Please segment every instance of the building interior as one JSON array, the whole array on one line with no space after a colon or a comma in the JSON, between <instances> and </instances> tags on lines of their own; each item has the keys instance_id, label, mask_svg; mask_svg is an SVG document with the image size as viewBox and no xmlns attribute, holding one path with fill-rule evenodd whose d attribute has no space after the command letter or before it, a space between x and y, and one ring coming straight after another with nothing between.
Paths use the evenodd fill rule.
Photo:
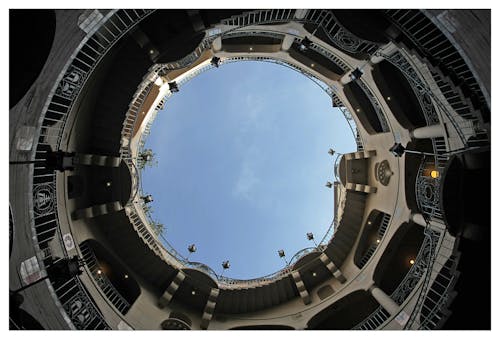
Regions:
<instances>
[{"instance_id":1,"label":"building interior","mask_svg":"<svg viewBox=\"0 0 500 339\"><path fill-rule=\"evenodd\" d=\"M490 152L491 10L403 9L112 9L10 10L9 153L9 329L90 330L487 330L491 329L491 157ZM189 260L159 240L144 210L149 198L141 192L140 162L145 160L144 144L156 115L173 95L182 95L182 86L202 72L228 63L249 61L275 62L314 80L343 114L356 141L357 151L346 154L331 153L335 181L326 183L335 195L335 216L329 230L316 246L297 253L285 268L268 276L247 280L234 279L214 272L215 268ZM36 53L18 53L29 39Z\"/></svg>"}]
</instances>

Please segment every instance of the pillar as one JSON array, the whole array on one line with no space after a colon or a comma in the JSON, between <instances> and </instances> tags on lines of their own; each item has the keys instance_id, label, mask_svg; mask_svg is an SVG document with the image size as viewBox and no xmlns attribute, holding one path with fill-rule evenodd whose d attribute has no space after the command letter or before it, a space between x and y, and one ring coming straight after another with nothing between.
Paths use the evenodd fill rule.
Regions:
<instances>
[{"instance_id":1,"label":"pillar","mask_svg":"<svg viewBox=\"0 0 500 339\"><path fill-rule=\"evenodd\" d=\"M106 167L119 167L121 159L119 157L100 155L79 153L75 155L73 162L76 165L101 166Z\"/></svg>"},{"instance_id":2,"label":"pillar","mask_svg":"<svg viewBox=\"0 0 500 339\"><path fill-rule=\"evenodd\" d=\"M399 310L399 305L389 296L383 291L375 285L372 285L369 290L370 291L372 295L387 312L389 312L391 316L393 316L397 314Z\"/></svg>"},{"instance_id":3,"label":"pillar","mask_svg":"<svg viewBox=\"0 0 500 339\"><path fill-rule=\"evenodd\" d=\"M92 218L97 216L111 213L119 211L123 209L123 207L119 201L109 203L105 204L96 205L86 208L77 210L72 213L72 217L75 221L77 219L88 218Z\"/></svg>"},{"instance_id":4,"label":"pillar","mask_svg":"<svg viewBox=\"0 0 500 339\"><path fill-rule=\"evenodd\" d=\"M208 327L210 320L212 319L216 304L216 300L219 294L219 290L220 289L212 288L203 312L202 319L200 326L200 328L206 330Z\"/></svg>"},{"instance_id":5,"label":"pillar","mask_svg":"<svg viewBox=\"0 0 500 339\"><path fill-rule=\"evenodd\" d=\"M309 10L307 9L297 9L294 15L296 19L301 19L305 18L305 17L307 14Z\"/></svg>"},{"instance_id":6,"label":"pillar","mask_svg":"<svg viewBox=\"0 0 500 339\"><path fill-rule=\"evenodd\" d=\"M342 284L346 282L346 279L342 273L325 253L320 254L320 259L325 265L335 278L341 282Z\"/></svg>"},{"instance_id":7,"label":"pillar","mask_svg":"<svg viewBox=\"0 0 500 339\"><path fill-rule=\"evenodd\" d=\"M381 48L380 51L383 54L389 56L393 54L393 53L397 51L397 46L392 42L389 43ZM385 57L381 56L373 55L370 59L370 63L373 65L379 63L384 60L385 60Z\"/></svg>"},{"instance_id":8,"label":"pillar","mask_svg":"<svg viewBox=\"0 0 500 339\"><path fill-rule=\"evenodd\" d=\"M423 215L417 212L412 212L410 218L411 221L424 227L427 227L427 225ZM445 229L445 225L439 223L435 221L430 221L430 228L436 230L441 231Z\"/></svg>"},{"instance_id":9,"label":"pillar","mask_svg":"<svg viewBox=\"0 0 500 339\"><path fill-rule=\"evenodd\" d=\"M160 298L158 302L158 307L163 308L169 304L175 293L178 289L180 285L185 278L185 274L181 271L178 271L177 275L174 278L163 294Z\"/></svg>"},{"instance_id":10,"label":"pillar","mask_svg":"<svg viewBox=\"0 0 500 339\"><path fill-rule=\"evenodd\" d=\"M285 35L284 39L283 40L281 50L286 51L290 50L289 49L292 45L294 41L294 36L290 35Z\"/></svg>"},{"instance_id":11,"label":"pillar","mask_svg":"<svg viewBox=\"0 0 500 339\"><path fill-rule=\"evenodd\" d=\"M310 304L312 300L310 296L308 291L305 286L298 271L293 271L292 273L292 277L299 292L301 298L305 305L306 305Z\"/></svg>"},{"instance_id":12,"label":"pillar","mask_svg":"<svg viewBox=\"0 0 500 339\"><path fill-rule=\"evenodd\" d=\"M440 124L436 124L434 125L433 125L417 128L410 132L410 136L413 138L418 139L423 139L430 138L443 137L445 136L444 129Z\"/></svg>"},{"instance_id":13,"label":"pillar","mask_svg":"<svg viewBox=\"0 0 500 339\"><path fill-rule=\"evenodd\" d=\"M218 37L213 41L212 46L214 51L217 52L217 51L221 51L222 47L222 41L221 37Z\"/></svg>"}]
</instances>

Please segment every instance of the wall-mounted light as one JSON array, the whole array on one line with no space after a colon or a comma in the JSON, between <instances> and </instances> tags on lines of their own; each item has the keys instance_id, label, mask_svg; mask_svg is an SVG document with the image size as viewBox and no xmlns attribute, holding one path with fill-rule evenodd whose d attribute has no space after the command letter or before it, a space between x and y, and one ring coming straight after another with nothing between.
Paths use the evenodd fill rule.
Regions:
<instances>
[{"instance_id":1,"label":"wall-mounted light","mask_svg":"<svg viewBox=\"0 0 500 339\"><path fill-rule=\"evenodd\" d=\"M328 181L327 182L325 185L326 187L331 188L332 188L333 184L332 182Z\"/></svg>"},{"instance_id":2,"label":"wall-mounted light","mask_svg":"<svg viewBox=\"0 0 500 339\"><path fill-rule=\"evenodd\" d=\"M415 260L414 259L410 259L409 261L410 265L414 265L415 264Z\"/></svg>"},{"instance_id":3,"label":"wall-mounted light","mask_svg":"<svg viewBox=\"0 0 500 339\"><path fill-rule=\"evenodd\" d=\"M304 37L304 38L301 42L299 46L299 50L301 51L305 51L309 48L310 48L312 41L310 40L306 37Z\"/></svg>"},{"instance_id":4,"label":"wall-mounted light","mask_svg":"<svg viewBox=\"0 0 500 339\"><path fill-rule=\"evenodd\" d=\"M388 95L387 100L390 101L391 99L390 95L389 97Z\"/></svg>"},{"instance_id":5,"label":"wall-mounted light","mask_svg":"<svg viewBox=\"0 0 500 339\"><path fill-rule=\"evenodd\" d=\"M316 277L317 275L317 273L313 271L312 274L313 277Z\"/></svg>"},{"instance_id":6,"label":"wall-mounted light","mask_svg":"<svg viewBox=\"0 0 500 339\"><path fill-rule=\"evenodd\" d=\"M380 239L377 239L376 242L377 244L380 243Z\"/></svg>"},{"instance_id":7,"label":"wall-mounted light","mask_svg":"<svg viewBox=\"0 0 500 339\"><path fill-rule=\"evenodd\" d=\"M430 172L430 176L435 179L439 177L440 175L439 171L435 170L433 170Z\"/></svg>"},{"instance_id":8,"label":"wall-mounted light","mask_svg":"<svg viewBox=\"0 0 500 339\"><path fill-rule=\"evenodd\" d=\"M126 273L124 276L125 279L128 279L129 277Z\"/></svg>"},{"instance_id":9,"label":"wall-mounted light","mask_svg":"<svg viewBox=\"0 0 500 339\"><path fill-rule=\"evenodd\" d=\"M97 271L98 276L99 275L103 274L102 273L102 272L99 268Z\"/></svg>"},{"instance_id":10,"label":"wall-mounted light","mask_svg":"<svg viewBox=\"0 0 500 339\"><path fill-rule=\"evenodd\" d=\"M356 111L357 112L359 113L361 110L360 108L357 108Z\"/></svg>"},{"instance_id":11,"label":"wall-mounted light","mask_svg":"<svg viewBox=\"0 0 500 339\"><path fill-rule=\"evenodd\" d=\"M253 51L253 47L249 47L249 50L252 51Z\"/></svg>"},{"instance_id":12,"label":"wall-mounted light","mask_svg":"<svg viewBox=\"0 0 500 339\"><path fill-rule=\"evenodd\" d=\"M111 182L109 181L107 182L106 183L106 187L111 187Z\"/></svg>"},{"instance_id":13,"label":"wall-mounted light","mask_svg":"<svg viewBox=\"0 0 500 339\"><path fill-rule=\"evenodd\" d=\"M196 295L196 291L194 290L192 290L191 293L192 295Z\"/></svg>"},{"instance_id":14,"label":"wall-mounted light","mask_svg":"<svg viewBox=\"0 0 500 339\"><path fill-rule=\"evenodd\" d=\"M311 67L313 67L314 69L315 65L314 62L313 64L312 62Z\"/></svg>"}]
</instances>

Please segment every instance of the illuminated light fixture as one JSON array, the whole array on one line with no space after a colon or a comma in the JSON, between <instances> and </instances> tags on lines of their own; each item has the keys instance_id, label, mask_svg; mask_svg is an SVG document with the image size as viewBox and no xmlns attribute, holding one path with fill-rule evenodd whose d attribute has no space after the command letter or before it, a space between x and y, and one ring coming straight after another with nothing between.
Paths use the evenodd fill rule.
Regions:
<instances>
[{"instance_id":1,"label":"illuminated light fixture","mask_svg":"<svg viewBox=\"0 0 500 339\"><path fill-rule=\"evenodd\" d=\"M369 226L370 225L373 223L370 221L367 222Z\"/></svg>"},{"instance_id":2,"label":"illuminated light fixture","mask_svg":"<svg viewBox=\"0 0 500 339\"><path fill-rule=\"evenodd\" d=\"M336 153L335 152L331 147L328 151L328 154L332 156Z\"/></svg>"},{"instance_id":3,"label":"illuminated light fixture","mask_svg":"<svg viewBox=\"0 0 500 339\"><path fill-rule=\"evenodd\" d=\"M304 37L304 38L301 42L299 46L299 50L301 51L305 51L311 47L312 41L310 40L306 37Z\"/></svg>"},{"instance_id":4,"label":"illuminated light fixture","mask_svg":"<svg viewBox=\"0 0 500 339\"><path fill-rule=\"evenodd\" d=\"M391 99L390 95L389 97L388 95L387 100L390 101Z\"/></svg>"},{"instance_id":5,"label":"illuminated light fixture","mask_svg":"<svg viewBox=\"0 0 500 339\"><path fill-rule=\"evenodd\" d=\"M414 265L415 264L415 260L414 259L410 259L412 260L409 260L410 265Z\"/></svg>"},{"instance_id":6,"label":"illuminated light fixture","mask_svg":"<svg viewBox=\"0 0 500 339\"><path fill-rule=\"evenodd\" d=\"M377 238L376 243L380 243L380 239L378 239Z\"/></svg>"},{"instance_id":7,"label":"illuminated light fixture","mask_svg":"<svg viewBox=\"0 0 500 339\"><path fill-rule=\"evenodd\" d=\"M395 143L389 150L393 155L397 157L401 157L404 153L405 151L405 147L400 143Z\"/></svg>"},{"instance_id":8,"label":"illuminated light fixture","mask_svg":"<svg viewBox=\"0 0 500 339\"><path fill-rule=\"evenodd\" d=\"M129 277L126 273L124 276L125 279L128 279Z\"/></svg>"},{"instance_id":9,"label":"illuminated light fixture","mask_svg":"<svg viewBox=\"0 0 500 339\"><path fill-rule=\"evenodd\" d=\"M193 289L191 292L192 295L195 295L196 293L195 289L194 291Z\"/></svg>"},{"instance_id":10,"label":"illuminated light fixture","mask_svg":"<svg viewBox=\"0 0 500 339\"><path fill-rule=\"evenodd\" d=\"M315 277L317 276L317 273L316 272L312 272L312 276Z\"/></svg>"},{"instance_id":11,"label":"illuminated light fixture","mask_svg":"<svg viewBox=\"0 0 500 339\"><path fill-rule=\"evenodd\" d=\"M356 112L360 112L361 110L362 109L358 108L357 107Z\"/></svg>"},{"instance_id":12,"label":"illuminated light fixture","mask_svg":"<svg viewBox=\"0 0 500 339\"><path fill-rule=\"evenodd\" d=\"M430 176L435 179L439 177L440 175L439 171L435 170L433 170L430 172Z\"/></svg>"},{"instance_id":13,"label":"illuminated light fixture","mask_svg":"<svg viewBox=\"0 0 500 339\"><path fill-rule=\"evenodd\" d=\"M99 268L97 271L98 276L99 275L103 274L102 273L102 272Z\"/></svg>"},{"instance_id":14,"label":"illuminated light fixture","mask_svg":"<svg viewBox=\"0 0 500 339\"><path fill-rule=\"evenodd\" d=\"M253 47L249 47L249 50L252 51L253 51Z\"/></svg>"},{"instance_id":15,"label":"illuminated light fixture","mask_svg":"<svg viewBox=\"0 0 500 339\"><path fill-rule=\"evenodd\" d=\"M169 82L168 84L169 86L169 90L172 92L179 92L179 89L177 84L174 80L173 82Z\"/></svg>"},{"instance_id":16,"label":"illuminated light fixture","mask_svg":"<svg viewBox=\"0 0 500 339\"><path fill-rule=\"evenodd\" d=\"M325 185L326 187L331 188L332 188L333 184L332 182L328 181L327 182Z\"/></svg>"},{"instance_id":17,"label":"illuminated light fixture","mask_svg":"<svg viewBox=\"0 0 500 339\"><path fill-rule=\"evenodd\" d=\"M352 79L350 80L355 80L360 79L363 74L363 72L358 68L355 69L351 72L349 76Z\"/></svg>"},{"instance_id":18,"label":"illuminated light fixture","mask_svg":"<svg viewBox=\"0 0 500 339\"><path fill-rule=\"evenodd\" d=\"M315 64L313 63L312 62L311 67L315 67Z\"/></svg>"},{"instance_id":19,"label":"illuminated light fixture","mask_svg":"<svg viewBox=\"0 0 500 339\"><path fill-rule=\"evenodd\" d=\"M145 204L150 203L154 201L152 195L148 194L150 195L144 196L139 197L144 201Z\"/></svg>"},{"instance_id":20,"label":"illuminated light fixture","mask_svg":"<svg viewBox=\"0 0 500 339\"><path fill-rule=\"evenodd\" d=\"M107 182L106 183L106 187L110 187L111 186L111 182L109 181Z\"/></svg>"},{"instance_id":21,"label":"illuminated light fixture","mask_svg":"<svg viewBox=\"0 0 500 339\"><path fill-rule=\"evenodd\" d=\"M215 56L211 59L211 63L213 66L218 68L220 63L220 58Z\"/></svg>"},{"instance_id":22,"label":"illuminated light fixture","mask_svg":"<svg viewBox=\"0 0 500 339\"><path fill-rule=\"evenodd\" d=\"M149 52L150 54L154 54L154 50L152 48Z\"/></svg>"}]
</instances>

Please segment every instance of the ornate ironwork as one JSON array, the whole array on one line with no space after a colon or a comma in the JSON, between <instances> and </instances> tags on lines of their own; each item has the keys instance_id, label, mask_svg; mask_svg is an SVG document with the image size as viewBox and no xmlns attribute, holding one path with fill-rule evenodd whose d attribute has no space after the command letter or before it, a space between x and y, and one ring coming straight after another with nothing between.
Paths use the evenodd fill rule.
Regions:
<instances>
[{"instance_id":1,"label":"ornate ironwork","mask_svg":"<svg viewBox=\"0 0 500 339\"><path fill-rule=\"evenodd\" d=\"M390 316L390 314L381 306L379 306L376 310L362 321L352 328L354 330L374 330L379 328Z\"/></svg>"},{"instance_id":2,"label":"ornate ironwork","mask_svg":"<svg viewBox=\"0 0 500 339\"><path fill-rule=\"evenodd\" d=\"M375 53L376 56L383 56L391 63L399 69L407 79L410 84L413 91L418 99L428 125L439 123L439 119L435 109L427 87L419 76L416 71L401 52L397 51L391 55L387 56L380 52Z\"/></svg>"},{"instance_id":3,"label":"ornate ironwork","mask_svg":"<svg viewBox=\"0 0 500 339\"><path fill-rule=\"evenodd\" d=\"M428 161L423 157L416 177L415 188L417 205L422 214L429 219L436 218L442 221L442 216L440 204L440 197L439 190L441 177L435 178L430 177L429 172L437 167L434 162Z\"/></svg>"},{"instance_id":4,"label":"ornate ironwork","mask_svg":"<svg viewBox=\"0 0 500 339\"><path fill-rule=\"evenodd\" d=\"M382 128L383 133L384 132L389 132L390 130L389 126L386 119L385 115L376 97L375 96L366 84L362 81L358 79L359 80L355 80L356 82L360 87L366 95L370 101L374 109Z\"/></svg>"},{"instance_id":5,"label":"ornate ironwork","mask_svg":"<svg viewBox=\"0 0 500 339\"><path fill-rule=\"evenodd\" d=\"M341 25L330 10L317 9L313 10L309 10L306 16L303 20L299 20L297 21L305 22L317 25L318 28L322 28L325 33L333 44L339 48L349 53L357 54L358 53L366 53L370 55L374 53L378 49L379 45L376 43L365 40L358 37Z\"/></svg>"},{"instance_id":6,"label":"ornate ironwork","mask_svg":"<svg viewBox=\"0 0 500 339\"><path fill-rule=\"evenodd\" d=\"M55 183L44 183L35 185L34 184L33 191L33 210L36 217L47 215L55 212L56 203L55 200Z\"/></svg>"},{"instance_id":7,"label":"ornate ironwork","mask_svg":"<svg viewBox=\"0 0 500 339\"><path fill-rule=\"evenodd\" d=\"M430 229L425 237L414 263L402 281L391 295L391 298L400 306L414 290L416 286L421 280L427 270L430 268L431 260L436 250L437 243L440 237L440 233L431 230Z\"/></svg>"},{"instance_id":8,"label":"ornate ironwork","mask_svg":"<svg viewBox=\"0 0 500 339\"><path fill-rule=\"evenodd\" d=\"M86 243L81 243L80 248L85 264L91 273L92 277L96 282L99 287L104 293L107 299L123 314L124 314L131 308L129 303L114 286L100 267L97 259L94 253L90 247Z\"/></svg>"},{"instance_id":9,"label":"ornate ironwork","mask_svg":"<svg viewBox=\"0 0 500 339\"><path fill-rule=\"evenodd\" d=\"M67 119L79 94L97 65L104 56L118 40L139 22L153 12L152 10L111 10L106 16L89 31L73 54L67 66L63 69L48 98L41 114L42 120L40 134L34 155L34 160L44 160L48 145L53 149L60 149L61 140ZM37 179L38 184L33 185L32 192L33 201L29 204L35 215L34 226L34 233L38 240L36 244L39 248L52 239L57 236L65 257L68 258L60 232L56 208L57 204L55 193L56 177L52 174L44 173L43 169L34 166L33 177ZM110 329L78 278L73 278L55 290L56 294L73 324L78 329ZM49 216L53 211L53 216L48 220L39 217ZM50 225L49 229L44 225ZM56 283L51 280L52 285Z\"/></svg>"}]
</instances>

